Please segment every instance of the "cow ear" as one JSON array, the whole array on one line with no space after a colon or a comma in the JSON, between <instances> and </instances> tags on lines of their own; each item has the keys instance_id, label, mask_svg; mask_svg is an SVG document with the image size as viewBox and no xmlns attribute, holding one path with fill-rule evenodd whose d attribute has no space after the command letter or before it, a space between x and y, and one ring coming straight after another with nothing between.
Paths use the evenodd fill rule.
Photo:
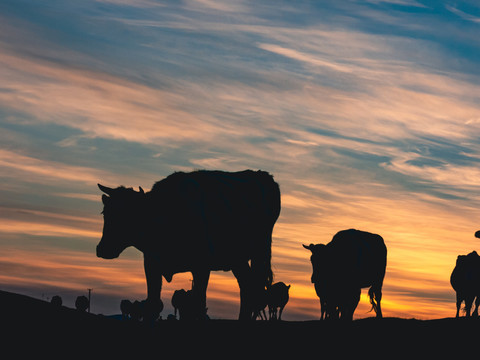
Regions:
<instances>
[{"instance_id":1,"label":"cow ear","mask_svg":"<svg viewBox=\"0 0 480 360\"><path fill-rule=\"evenodd\" d=\"M102 196L102 201L104 205L107 205L111 199L111 198L104 194Z\"/></svg>"},{"instance_id":2,"label":"cow ear","mask_svg":"<svg viewBox=\"0 0 480 360\"><path fill-rule=\"evenodd\" d=\"M113 189L102 185L101 184L97 184L97 185L101 191L109 195L113 192Z\"/></svg>"},{"instance_id":3,"label":"cow ear","mask_svg":"<svg viewBox=\"0 0 480 360\"><path fill-rule=\"evenodd\" d=\"M315 244L311 244L307 246L307 245L302 244L303 247L308 250L313 251L314 245Z\"/></svg>"}]
</instances>

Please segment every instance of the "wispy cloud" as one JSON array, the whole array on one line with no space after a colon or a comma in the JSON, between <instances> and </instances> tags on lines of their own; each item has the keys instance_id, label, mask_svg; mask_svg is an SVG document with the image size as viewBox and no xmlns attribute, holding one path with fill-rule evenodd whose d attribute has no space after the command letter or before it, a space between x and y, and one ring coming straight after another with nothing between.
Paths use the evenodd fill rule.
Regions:
<instances>
[{"instance_id":1,"label":"wispy cloud","mask_svg":"<svg viewBox=\"0 0 480 360\"><path fill-rule=\"evenodd\" d=\"M58 181L69 181L85 183L92 185L97 183L99 179L112 179L113 176L99 169L77 166L72 166L64 163L37 158L20 154L12 151L0 149L0 168L4 168L2 177L7 178L22 179L36 183L49 183L53 180Z\"/></svg>"},{"instance_id":2,"label":"wispy cloud","mask_svg":"<svg viewBox=\"0 0 480 360\"><path fill-rule=\"evenodd\" d=\"M465 20L470 21L476 23L480 23L480 16L476 16L463 11L454 6L446 4L445 7L448 11L449 11Z\"/></svg>"},{"instance_id":3,"label":"wispy cloud","mask_svg":"<svg viewBox=\"0 0 480 360\"><path fill-rule=\"evenodd\" d=\"M342 66L341 64L330 62L320 58L311 56L310 54L303 53L295 50L282 47L277 45L269 44L258 44L259 48L275 53L289 58L312 65L317 66L328 68L335 71L351 73L352 69L346 66Z\"/></svg>"}]
</instances>

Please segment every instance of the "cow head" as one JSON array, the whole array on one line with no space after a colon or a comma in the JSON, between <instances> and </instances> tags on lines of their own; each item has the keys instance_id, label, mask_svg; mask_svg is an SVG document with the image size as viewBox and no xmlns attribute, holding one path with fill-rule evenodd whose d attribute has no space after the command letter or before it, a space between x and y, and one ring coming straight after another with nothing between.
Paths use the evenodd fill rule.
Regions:
<instances>
[{"instance_id":1,"label":"cow head","mask_svg":"<svg viewBox=\"0 0 480 360\"><path fill-rule=\"evenodd\" d=\"M137 192L130 188L121 187L114 189L97 184L101 191L105 193L102 197L104 208L102 213L104 217L104 225L102 238L96 248L97 256L106 259L112 259L118 257L123 250L130 246L135 245L135 241L139 236L144 205L145 194L142 188Z\"/></svg>"},{"instance_id":2,"label":"cow head","mask_svg":"<svg viewBox=\"0 0 480 360\"><path fill-rule=\"evenodd\" d=\"M459 255L457 258L456 265L457 267L467 269L465 268L474 269L474 268L478 269L480 265L480 257L476 251L473 251L467 255Z\"/></svg>"},{"instance_id":3,"label":"cow head","mask_svg":"<svg viewBox=\"0 0 480 360\"><path fill-rule=\"evenodd\" d=\"M313 269L312 273L311 282L316 283L320 278L322 274L324 265L327 261L327 247L323 244L312 244L308 245L303 245L304 248L311 251L312 254L310 259L312 264L312 269Z\"/></svg>"}]
</instances>

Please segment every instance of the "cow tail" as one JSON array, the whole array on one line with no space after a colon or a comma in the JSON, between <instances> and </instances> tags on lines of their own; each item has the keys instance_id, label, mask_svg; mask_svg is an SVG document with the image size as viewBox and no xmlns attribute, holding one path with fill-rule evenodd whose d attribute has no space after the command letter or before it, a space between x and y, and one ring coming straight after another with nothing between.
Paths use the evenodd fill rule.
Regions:
<instances>
[{"instance_id":1,"label":"cow tail","mask_svg":"<svg viewBox=\"0 0 480 360\"><path fill-rule=\"evenodd\" d=\"M372 307L369 311L370 313L373 309L377 314L378 304L378 299L376 299L375 290L373 285L368 291L369 299L370 299L370 303L372 306Z\"/></svg>"},{"instance_id":2,"label":"cow tail","mask_svg":"<svg viewBox=\"0 0 480 360\"><path fill-rule=\"evenodd\" d=\"M271 265L271 236L270 239L270 244L266 253L267 253L265 257L263 267L263 271L265 282L265 286L267 289L272 285L273 281L273 273Z\"/></svg>"},{"instance_id":3,"label":"cow tail","mask_svg":"<svg viewBox=\"0 0 480 360\"><path fill-rule=\"evenodd\" d=\"M259 175L259 186L262 196L262 201L264 208L264 219L266 227L263 233L264 236L260 244L257 255L257 275L262 287L269 288L273 282L273 275L271 263L272 234L274 225L279 216L281 207L280 198L280 190L278 184L274 181L272 176L265 172L260 171L256 173Z\"/></svg>"}]
</instances>

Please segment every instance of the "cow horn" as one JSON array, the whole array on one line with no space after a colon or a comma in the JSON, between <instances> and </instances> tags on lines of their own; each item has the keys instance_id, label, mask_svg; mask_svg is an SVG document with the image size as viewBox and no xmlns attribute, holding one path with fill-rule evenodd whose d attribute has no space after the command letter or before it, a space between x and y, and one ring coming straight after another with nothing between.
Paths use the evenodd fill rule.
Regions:
<instances>
[{"instance_id":1,"label":"cow horn","mask_svg":"<svg viewBox=\"0 0 480 360\"><path fill-rule=\"evenodd\" d=\"M307 245L309 246L302 244L302 246L306 249L312 251L313 249L314 244L313 246L313 244Z\"/></svg>"},{"instance_id":2,"label":"cow horn","mask_svg":"<svg viewBox=\"0 0 480 360\"><path fill-rule=\"evenodd\" d=\"M97 184L100 190L108 195L112 195L111 194L113 191L113 189L102 185L101 184Z\"/></svg>"},{"instance_id":3,"label":"cow horn","mask_svg":"<svg viewBox=\"0 0 480 360\"><path fill-rule=\"evenodd\" d=\"M145 194L145 193L142 187L140 185L139 187L139 191L141 194Z\"/></svg>"}]
</instances>

